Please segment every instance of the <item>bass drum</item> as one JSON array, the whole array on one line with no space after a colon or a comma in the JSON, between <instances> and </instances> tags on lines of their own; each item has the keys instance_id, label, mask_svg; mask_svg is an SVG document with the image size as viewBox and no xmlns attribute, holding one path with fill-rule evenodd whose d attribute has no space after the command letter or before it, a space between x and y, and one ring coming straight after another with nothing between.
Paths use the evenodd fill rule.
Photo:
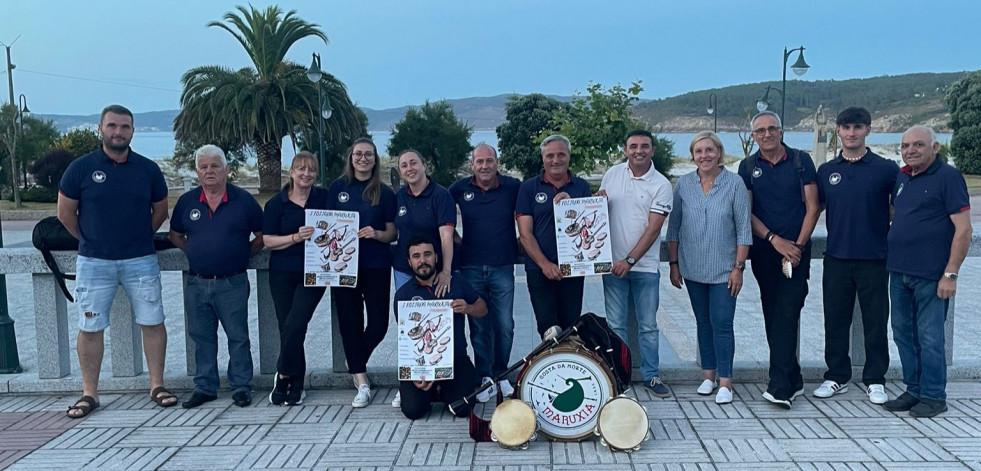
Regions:
<instances>
[{"instance_id":1,"label":"bass drum","mask_svg":"<svg viewBox=\"0 0 981 471\"><path fill-rule=\"evenodd\" d=\"M615 396L614 380L611 368L598 356L587 348L574 336L557 346L538 355L528 363L518 376L518 387L516 392L519 398L531 404L537 416L537 422L542 434L559 441L578 441L593 435L601 407L611 398Z\"/></svg>"}]
</instances>

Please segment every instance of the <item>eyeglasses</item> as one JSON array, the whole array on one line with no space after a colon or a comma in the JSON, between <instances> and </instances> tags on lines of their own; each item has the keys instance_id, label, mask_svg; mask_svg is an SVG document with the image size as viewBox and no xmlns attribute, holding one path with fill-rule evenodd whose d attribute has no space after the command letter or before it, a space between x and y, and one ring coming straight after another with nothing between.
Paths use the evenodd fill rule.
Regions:
<instances>
[{"instance_id":1,"label":"eyeglasses","mask_svg":"<svg viewBox=\"0 0 981 471\"><path fill-rule=\"evenodd\" d=\"M355 160L369 160L373 159L376 155L375 153L371 152L355 152L352 154Z\"/></svg>"},{"instance_id":2,"label":"eyeglasses","mask_svg":"<svg viewBox=\"0 0 981 471\"><path fill-rule=\"evenodd\" d=\"M783 130L779 127L771 126L769 127L756 129L751 132L758 137L762 137L767 133L776 135L779 131Z\"/></svg>"}]
</instances>

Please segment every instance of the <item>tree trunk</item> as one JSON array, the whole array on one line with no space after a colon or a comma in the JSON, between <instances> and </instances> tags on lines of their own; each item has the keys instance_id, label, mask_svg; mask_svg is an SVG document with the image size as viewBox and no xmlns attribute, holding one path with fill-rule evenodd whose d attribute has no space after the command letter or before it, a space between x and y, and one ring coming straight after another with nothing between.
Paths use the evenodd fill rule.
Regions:
<instances>
[{"instance_id":1,"label":"tree trunk","mask_svg":"<svg viewBox=\"0 0 981 471\"><path fill-rule=\"evenodd\" d=\"M281 144L277 141L266 142L256 141L255 146L257 156L259 175L259 189L261 193L274 193L280 191L282 184L282 159Z\"/></svg>"}]
</instances>

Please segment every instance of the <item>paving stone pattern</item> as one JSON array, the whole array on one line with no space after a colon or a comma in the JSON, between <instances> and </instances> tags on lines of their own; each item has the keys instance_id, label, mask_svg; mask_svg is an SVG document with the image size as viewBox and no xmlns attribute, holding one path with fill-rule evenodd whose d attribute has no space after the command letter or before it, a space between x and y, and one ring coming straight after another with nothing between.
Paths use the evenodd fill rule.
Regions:
<instances>
[{"instance_id":1,"label":"paving stone pattern","mask_svg":"<svg viewBox=\"0 0 981 471\"><path fill-rule=\"evenodd\" d=\"M254 406L238 409L227 396L193 410L156 408L143 393L103 394L101 409L86 419L70 421L63 412L75 396L7 396L0 398L0 469L25 470L53 469L206 470L235 469L482 470L667 470L688 471L727 470L893 470L970 469L981 471L981 405L977 382L958 382L949 384L949 411L934 419L914 419L903 413L890 413L868 402L860 385L830 399L801 396L790 411L775 407L759 398L765 384L737 384L735 402L724 406L715 405L713 398L694 395L695 383L673 383L674 397L657 399L638 387L626 393L646 406L653 438L634 453L612 452L596 439L567 443L538 440L522 451L505 450L493 443L474 443L468 436L468 420L455 418L438 407L420 421L409 421L388 404L394 392L388 388L376 390L370 407L354 410L350 405L354 390L311 390L301 407L272 407L258 390ZM899 384L888 384L890 395L901 391ZM808 393L818 385L807 384ZM481 412L489 417L491 406Z\"/></svg>"}]
</instances>

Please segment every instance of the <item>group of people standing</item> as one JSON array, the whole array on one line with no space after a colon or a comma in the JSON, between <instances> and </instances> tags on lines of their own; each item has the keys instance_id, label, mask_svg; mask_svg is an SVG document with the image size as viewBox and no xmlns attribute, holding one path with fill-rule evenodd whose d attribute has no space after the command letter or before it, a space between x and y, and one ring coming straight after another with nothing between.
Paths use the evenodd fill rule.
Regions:
<instances>
[{"instance_id":1,"label":"group of people standing","mask_svg":"<svg viewBox=\"0 0 981 471\"><path fill-rule=\"evenodd\" d=\"M759 285L770 355L770 382L763 398L787 409L804 388L796 352L800 314L807 293L811 235L822 207L827 207L829 233L824 282L827 380L814 394L824 398L845 390L851 374L847 334L856 292L863 312L867 354L864 380L873 403L885 403L884 376L888 363L886 282L891 283L894 337L900 349L907 392L885 406L923 417L944 411L943 319L971 233L966 186L959 174L936 157L937 141L929 128L913 127L903 137L904 172L864 147L871 120L865 109L850 108L837 117L843 153L816 172L809 154L784 145L779 117L766 111L752 119L752 134L760 149L740 164L738 175L723 168L723 142L712 132L697 133L689 148L697 170L679 178L676 187L653 167L654 136L644 130L630 132L624 143L625 161L607 170L597 195L607 197L613 265L603 281L607 321L614 332L627 339L628 299L636 309L644 386L658 398L672 394L659 375L657 311L659 300L660 233L666 220L671 285L687 288L696 320L704 381L696 390L722 404L732 402L733 318L748 259ZM553 204L563 199L593 196L587 182L568 171L572 146L567 138L553 134L540 143L543 172L522 182L499 172L497 150L483 143L474 149L470 165L473 174L444 188L427 177L424 156L414 149L402 152L395 162L405 184L396 192L381 182L377 148L369 138L358 138L349 149L343 174L326 189L316 186L321 165L312 153L298 152L290 166L288 183L261 208L251 195L227 181L227 162L220 148L206 144L195 152L195 167L201 186L182 195L172 211L170 240L187 255L189 268L184 294L187 328L195 348L195 390L182 406L193 408L218 398L217 329L220 324L229 340L228 383L236 406L251 405L253 366L248 331L248 257L269 248L269 282L279 327L280 349L270 402L277 405L302 405L306 367L304 346L308 325L327 288L303 285L304 243L315 231L305 224L305 209L357 211L360 219L357 287L331 287L348 368L356 391L352 407L368 407L372 398L365 365L388 331L390 305L397 319L399 300L450 299L454 314L454 380L402 382L393 404L412 420L426 415L434 401L451 402L467 395L480 382L491 384L476 398L484 403L499 391L511 396L515 389L504 376L514 343L514 264L523 253L529 294L539 333L571 327L582 312L583 277L564 277L558 265ZM178 401L162 384L166 344L159 269L151 238L168 216L167 188L158 166L128 148L134 131L131 111L113 104L100 117L101 148L71 163L60 185L58 217L80 241L77 270L78 346L84 393L67 415L81 418L99 407L98 380L109 310L118 285L123 285L143 334L153 401L166 408ZM474 361L467 355L466 322L474 351ZM463 223L462 235L456 228L458 207Z\"/></svg>"}]
</instances>

